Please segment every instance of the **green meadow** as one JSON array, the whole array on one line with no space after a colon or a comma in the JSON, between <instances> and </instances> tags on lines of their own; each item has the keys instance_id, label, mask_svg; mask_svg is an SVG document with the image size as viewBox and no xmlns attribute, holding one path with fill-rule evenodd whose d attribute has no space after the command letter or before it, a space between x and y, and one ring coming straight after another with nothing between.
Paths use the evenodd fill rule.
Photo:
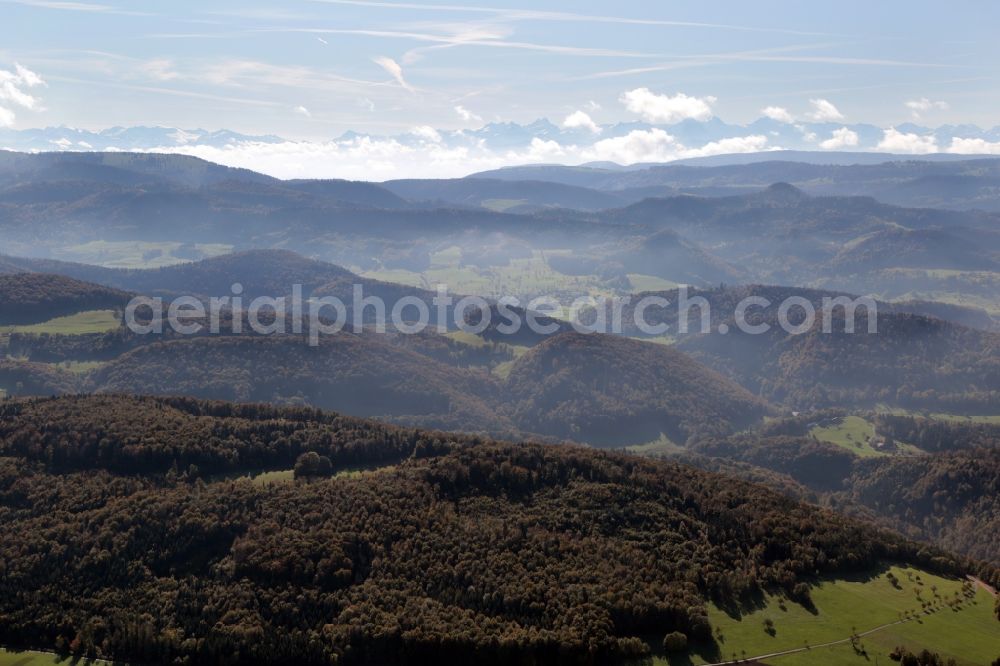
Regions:
<instances>
[{"instance_id":1,"label":"green meadow","mask_svg":"<svg viewBox=\"0 0 1000 666\"><path fill-rule=\"evenodd\" d=\"M811 588L812 610L779 595L766 596L761 606L739 616L719 607L709 606L709 612L721 654L710 660L696 654L679 659L657 659L660 664L702 664L758 657L788 650L803 650L792 654L762 658L761 662L776 666L837 666L891 664L890 653L899 645L916 653L925 648L938 653L945 659L953 658L959 666L983 666L1000 656L1000 632L994 612L994 599L989 592L963 580L947 579L914 569L894 566L866 580L827 580ZM839 642L826 648L821 645L833 642ZM852 635L859 636L852 644Z\"/></svg>"},{"instance_id":2,"label":"green meadow","mask_svg":"<svg viewBox=\"0 0 1000 666\"><path fill-rule=\"evenodd\" d=\"M8 335L12 333L63 335L76 335L102 333L117 329L121 322L119 314L112 310L96 310L82 312L36 324L0 327L0 333Z\"/></svg>"}]
</instances>

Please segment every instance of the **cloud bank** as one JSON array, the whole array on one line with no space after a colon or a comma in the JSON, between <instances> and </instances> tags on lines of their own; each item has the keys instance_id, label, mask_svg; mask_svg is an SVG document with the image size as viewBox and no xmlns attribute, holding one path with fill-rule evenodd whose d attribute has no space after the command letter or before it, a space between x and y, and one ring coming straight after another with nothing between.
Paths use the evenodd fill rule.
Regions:
<instances>
[{"instance_id":1,"label":"cloud bank","mask_svg":"<svg viewBox=\"0 0 1000 666\"><path fill-rule=\"evenodd\" d=\"M460 177L478 171L523 164L551 163L578 164L594 161L612 161L624 164L643 162L665 162L684 158L743 152L757 152L769 149L767 137L760 135L723 139L698 146L687 146L663 129L634 130L623 136L601 139L589 145L566 145L536 137L524 148L503 151L491 149L475 142L470 145L448 145L438 131L428 127L415 127L408 135L417 141L404 142L399 138L354 137L325 142L235 142L226 146L186 145L157 147L148 151L186 154L229 166L248 168L280 178L340 178L378 180L401 178L439 178Z\"/></svg>"}]
</instances>

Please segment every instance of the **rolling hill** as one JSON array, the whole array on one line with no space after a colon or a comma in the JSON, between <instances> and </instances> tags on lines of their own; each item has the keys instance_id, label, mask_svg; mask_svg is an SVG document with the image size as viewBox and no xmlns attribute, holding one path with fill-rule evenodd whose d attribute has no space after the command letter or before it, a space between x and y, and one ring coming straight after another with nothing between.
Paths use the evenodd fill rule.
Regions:
<instances>
[{"instance_id":1,"label":"rolling hill","mask_svg":"<svg viewBox=\"0 0 1000 666\"><path fill-rule=\"evenodd\" d=\"M387 342L377 335L358 335L345 332L325 338L319 347L310 347L303 338L290 336L272 337L238 336L189 338L144 345L102 366L87 378L87 387L94 392L193 396L201 398L280 404L307 404L358 416L378 417L394 422L439 429L509 434L515 431L511 423L495 413L498 384L482 371L455 368Z\"/></svg>"},{"instance_id":2,"label":"rolling hill","mask_svg":"<svg viewBox=\"0 0 1000 666\"><path fill-rule=\"evenodd\" d=\"M867 316L859 316L855 333L846 333L841 319L834 318L832 332L823 333L819 317L809 331L795 336L784 331L771 319L772 327L765 335L746 334L733 327L726 336L717 332L684 339L678 347L766 399L800 409L850 405L872 407L878 403L924 408L936 407L961 413L992 413L1000 404L1000 335L971 329L940 320L916 315L878 313L877 333L867 333Z\"/></svg>"},{"instance_id":3,"label":"rolling hill","mask_svg":"<svg viewBox=\"0 0 1000 666\"><path fill-rule=\"evenodd\" d=\"M1000 197L997 193L1000 182L1000 160L993 158L972 158L947 155L933 155L917 158L899 155L816 153L797 154L793 151L703 158L662 165L637 165L628 169L593 166L570 166L547 165L513 167L473 174L470 178L504 179L513 181L534 180L594 189L635 202L647 197L686 194L717 196L733 195L762 189L776 182L789 182L812 195L833 196L870 196L882 202L899 206L1000 211Z\"/></svg>"},{"instance_id":4,"label":"rolling hill","mask_svg":"<svg viewBox=\"0 0 1000 666\"><path fill-rule=\"evenodd\" d=\"M718 661L741 644L719 608L736 617L761 607L764 593L795 613L832 613L830 621L850 625L828 601L827 585L904 573L890 564L907 565L930 580L958 588L957 577L971 572L995 581L997 573L851 519L785 498L762 487L685 466L570 446L516 445L397 428L310 410L173 399L97 396L0 403L0 498L4 504L3 585L16 584L27 596L0 595L3 643L121 659L238 663L398 663L422 660L497 663L624 661L651 657L665 633L680 632L688 659ZM285 469L310 457L326 461L331 471L264 483L212 474L218 470ZM969 635L968 656L990 648L992 637L982 629ZM337 473L358 464L370 471ZM990 610L982 606L975 626Z\"/></svg>"},{"instance_id":5,"label":"rolling hill","mask_svg":"<svg viewBox=\"0 0 1000 666\"><path fill-rule=\"evenodd\" d=\"M620 446L643 443L665 436L681 443L696 432L729 431L743 427L761 418L768 410L767 404L671 348L607 335L564 333L544 341L516 360L511 369L504 389L511 419L525 431L607 446Z\"/></svg>"},{"instance_id":6,"label":"rolling hill","mask_svg":"<svg viewBox=\"0 0 1000 666\"><path fill-rule=\"evenodd\" d=\"M545 207L557 207L590 210L617 207L623 204L623 199L613 194L576 186L539 181L511 181L499 179L475 178L459 179L405 180L385 181L381 186L410 201L423 201L448 205L477 206L512 212L522 212Z\"/></svg>"},{"instance_id":7,"label":"rolling hill","mask_svg":"<svg viewBox=\"0 0 1000 666\"><path fill-rule=\"evenodd\" d=\"M52 319L90 310L123 310L131 295L123 291L58 275L34 273L0 274L0 325L29 324L44 322Z\"/></svg>"}]
</instances>

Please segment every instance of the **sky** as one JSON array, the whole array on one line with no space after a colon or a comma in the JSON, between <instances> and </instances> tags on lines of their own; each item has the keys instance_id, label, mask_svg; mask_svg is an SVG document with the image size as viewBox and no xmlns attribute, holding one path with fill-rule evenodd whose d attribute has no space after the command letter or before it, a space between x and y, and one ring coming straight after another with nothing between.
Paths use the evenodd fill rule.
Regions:
<instances>
[{"instance_id":1,"label":"sky","mask_svg":"<svg viewBox=\"0 0 1000 666\"><path fill-rule=\"evenodd\" d=\"M988 129L1000 124L1000 3L990 2L755 2L511 2L484 0L484 5L352 0L293 0L281 3L229 2L128 2L112 0L0 0L0 127L20 129L63 125L95 130L115 126L155 125L276 135L296 141L327 142L349 131L385 136L414 131L474 129L491 122L527 123L542 117L580 131L612 123L638 121L661 123L716 117L744 125L763 115L785 120L871 123L886 128L910 121L929 126L972 123Z\"/></svg>"}]
</instances>

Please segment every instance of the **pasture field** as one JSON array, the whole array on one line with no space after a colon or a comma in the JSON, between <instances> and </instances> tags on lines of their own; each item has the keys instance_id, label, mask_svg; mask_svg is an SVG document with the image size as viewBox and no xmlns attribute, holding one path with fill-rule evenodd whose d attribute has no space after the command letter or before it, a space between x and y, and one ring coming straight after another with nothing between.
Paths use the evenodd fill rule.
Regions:
<instances>
[{"instance_id":1,"label":"pasture field","mask_svg":"<svg viewBox=\"0 0 1000 666\"><path fill-rule=\"evenodd\" d=\"M113 662L56 655L51 653L32 651L16 651L0 648L0 666L85 666L89 665L100 666L109 666Z\"/></svg>"},{"instance_id":2,"label":"pasture field","mask_svg":"<svg viewBox=\"0 0 1000 666\"><path fill-rule=\"evenodd\" d=\"M810 434L820 441L831 443L846 449L861 457L872 457L888 455L876 449L870 444L874 436L873 424L861 417L851 415L838 420L832 424L817 426L810 430Z\"/></svg>"},{"instance_id":3,"label":"pasture field","mask_svg":"<svg viewBox=\"0 0 1000 666\"><path fill-rule=\"evenodd\" d=\"M876 440L874 433L874 424L861 416L850 415L831 423L817 426L811 429L809 434L813 436L818 440L839 446L851 452L860 457L879 457L891 455L923 455L922 451L916 447L899 441L895 441L895 451L880 450L873 445Z\"/></svg>"},{"instance_id":4,"label":"pasture field","mask_svg":"<svg viewBox=\"0 0 1000 666\"><path fill-rule=\"evenodd\" d=\"M911 568L892 567L864 580L827 580L811 588L812 610L778 595L767 595L761 606L739 616L721 608L709 605L709 615L717 636L720 653L708 659L695 653L682 660L657 660L666 664L704 664L753 657L810 646L797 653L760 659L762 663L777 666L836 666L892 664L889 654L898 645L916 653L925 648L938 653L946 660L951 657L961 666L976 666L990 663L1000 655L1000 632L993 612L994 600L990 593L963 580L944 578ZM849 640L826 648L819 645L844 639ZM854 634L860 635L853 647L849 639ZM768 632L767 620L771 621L772 630ZM888 625L868 635L864 633Z\"/></svg>"},{"instance_id":5,"label":"pasture field","mask_svg":"<svg viewBox=\"0 0 1000 666\"><path fill-rule=\"evenodd\" d=\"M113 310L96 310L82 312L36 324L0 327L0 334L8 335L12 333L78 335L108 332L117 329L121 323L119 315Z\"/></svg>"}]
</instances>

